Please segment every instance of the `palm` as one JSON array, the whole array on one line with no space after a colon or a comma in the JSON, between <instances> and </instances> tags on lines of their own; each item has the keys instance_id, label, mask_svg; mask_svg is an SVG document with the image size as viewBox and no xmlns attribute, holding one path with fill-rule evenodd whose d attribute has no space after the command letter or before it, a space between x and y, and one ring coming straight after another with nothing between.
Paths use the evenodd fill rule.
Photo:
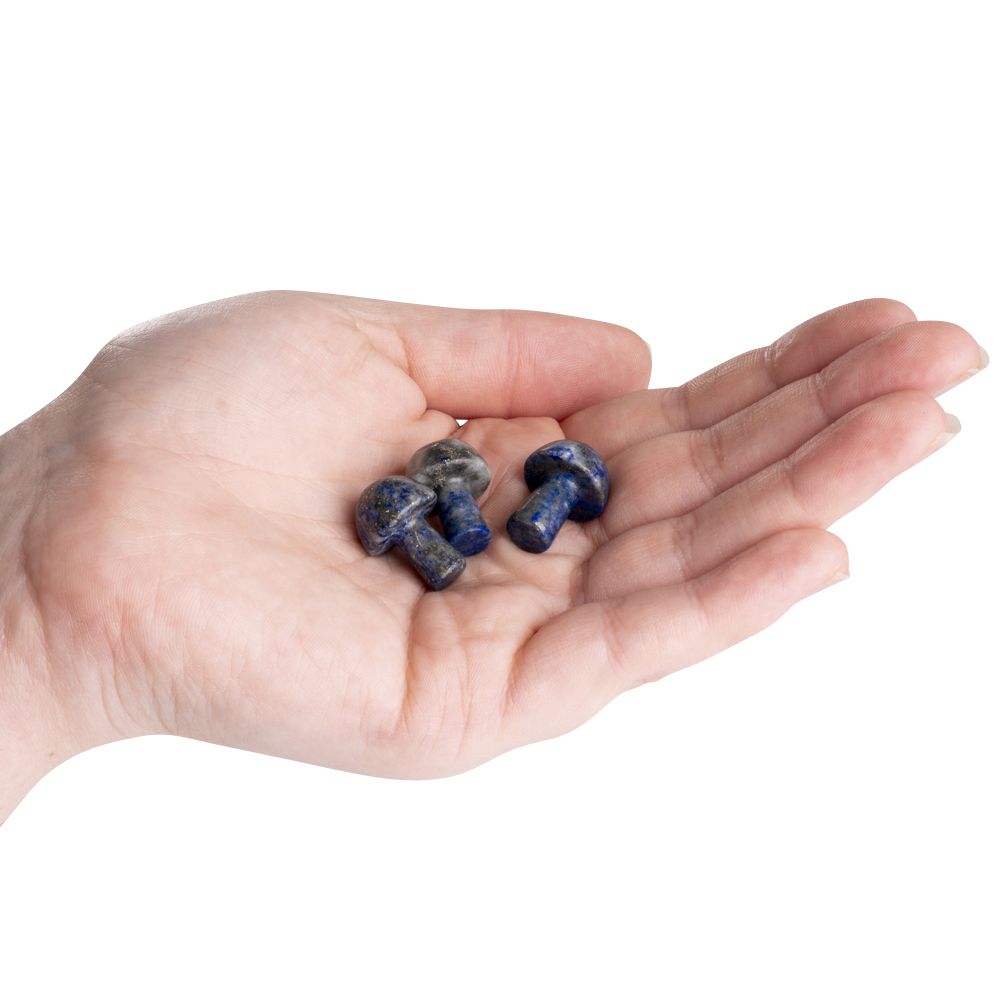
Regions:
<instances>
[{"instance_id":1,"label":"palm","mask_svg":"<svg viewBox=\"0 0 1000 1000\"><path fill-rule=\"evenodd\" d=\"M152 705L156 728L353 770L403 776L459 771L513 746L572 728L621 691L706 656L769 623L794 601L823 585L845 561L841 544L822 529L924 453L945 422L931 395L978 362L978 349L965 332L946 324L910 324L908 309L886 300L859 303L806 325L768 358L752 355L681 390L642 393L648 359L639 341L619 329L546 316L461 313L315 295L284 293L229 301L168 318L111 345L76 386L74 441L87 466L82 488L52 501L43 528L57 541L32 560L50 592L83 623L112 618L124 639L113 643L115 683L125 716ZM367 482L401 470L417 447L444 436L461 436L484 454L495 475L482 507L496 537L452 588L430 594L397 555L369 559L358 544L353 521L354 502ZM588 524L569 523L544 557L522 553L503 534L503 523L525 494L520 465L533 448L564 435L587 440L608 458L614 493L605 517ZM45 552L72 551L81 574L111 581L110 589L83 592Z\"/></svg>"}]
</instances>

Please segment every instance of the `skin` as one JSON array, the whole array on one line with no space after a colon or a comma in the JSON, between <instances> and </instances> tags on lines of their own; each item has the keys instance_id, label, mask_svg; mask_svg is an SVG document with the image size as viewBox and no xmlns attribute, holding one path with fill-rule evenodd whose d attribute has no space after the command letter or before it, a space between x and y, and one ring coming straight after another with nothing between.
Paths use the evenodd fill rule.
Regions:
<instances>
[{"instance_id":1,"label":"skin","mask_svg":"<svg viewBox=\"0 0 1000 1000\"><path fill-rule=\"evenodd\" d=\"M412 778L455 774L520 745L566 733L621 693L712 655L771 624L792 604L847 574L846 547L825 528L947 440L955 428L934 397L981 368L986 359L971 335L953 323L917 320L906 304L884 298L851 303L808 320L767 347L750 351L677 388L646 390L651 361L646 343L622 327L544 313L453 310L301 292L267 292L214 302L148 322L111 341L68 391L0 440L0 818L50 767L89 747L141 734L170 733L368 774ZM481 505L495 539L449 590L430 594L398 555L367 557L354 534L354 503L368 482L402 469L417 447L444 436L465 439L485 457L495 474ZM504 535L503 522L528 494L520 474L524 455L561 436L587 441L607 459L614 493L602 519L566 525L544 557L523 553Z\"/></svg>"}]
</instances>

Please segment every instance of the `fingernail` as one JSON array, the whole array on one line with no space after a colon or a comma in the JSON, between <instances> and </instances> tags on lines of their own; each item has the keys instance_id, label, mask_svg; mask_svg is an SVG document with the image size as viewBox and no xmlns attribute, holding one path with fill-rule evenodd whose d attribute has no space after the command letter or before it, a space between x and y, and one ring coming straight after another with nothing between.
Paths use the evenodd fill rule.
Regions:
<instances>
[{"instance_id":1,"label":"fingernail","mask_svg":"<svg viewBox=\"0 0 1000 1000\"><path fill-rule=\"evenodd\" d=\"M961 425L959 420L955 415L948 413L946 416L946 428L933 440L927 453L928 455L939 449L958 434L961 429Z\"/></svg>"},{"instance_id":2,"label":"fingernail","mask_svg":"<svg viewBox=\"0 0 1000 1000\"><path fill-rule=\"evenodd\" d=\"M817 592L832 586L849 578L850 575L848 569L838 569L828 580L819 586Z\"/></svg>"},{"instance_id":3,"label":"fingernail","mask_svg":"<svg viewBox=\"0 0 1000 1000\"><path fill-rule=\"evenodd\" d=\"M967 369L944 388L941 392L946 392L965 381L969 378L983 370L989 363L989 356L983 347L979 346L980 357L978 366Z\"/></svg>"}]
</instances>

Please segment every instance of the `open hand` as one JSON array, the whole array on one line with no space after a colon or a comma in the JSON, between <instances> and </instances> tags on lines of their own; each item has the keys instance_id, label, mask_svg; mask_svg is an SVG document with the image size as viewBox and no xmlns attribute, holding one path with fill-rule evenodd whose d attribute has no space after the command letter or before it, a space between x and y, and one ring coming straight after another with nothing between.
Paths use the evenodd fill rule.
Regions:
<instances>
[{"instance_id":1,"label":"open hand","mask_svg":"<svg viewBox=\"0 0 1000 1000\"><path fill-rule=\"evenodd\" d=\"M65 394L3 441L6 449L31 447L39 479L19 542L26 606L38 628L23 629L22 659L44 658L61 721L60 758L97 742L149 732L173 733L365 773L414 777L455 773L519 745L569 731L623 691L709 656L772 623L791 605L846 573L847 552L826 527L939 445L955 428L933 397L986 363L970 334L947 322L917 322L909 307L887 298L852 303L810 319L766 348L748 352L676 389L646 390L650 359L643 340L617 326L541 313L452 310L308 293L271 292L223 300L154 320L112 341ZM354 533L354 504L369 481L401 472L417 447L446 435L465 439L487 459L494 476L482 505L495 539L450 589L430 593L397 553L369 558ZM613 495L600 520L566 524L549 553L533 556L515 547L503 531L506 518L526 497L522 461L535 447L564 436L591 443L608 461Z\"/></svg>"}]
</instances>

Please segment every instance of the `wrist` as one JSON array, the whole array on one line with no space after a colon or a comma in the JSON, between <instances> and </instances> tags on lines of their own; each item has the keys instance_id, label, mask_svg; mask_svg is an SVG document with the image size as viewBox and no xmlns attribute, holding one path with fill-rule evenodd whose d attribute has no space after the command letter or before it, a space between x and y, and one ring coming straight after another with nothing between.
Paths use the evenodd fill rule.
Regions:
<instances>
[{"instance_id":1,"label":"wrist","mask_svg":"<svg viewBox=\"0 0 1000 1000\"><path fill-rule=\"evenodd\" d=\"M0 824L37 781L60 763L86 749L118 738L94 694L93 686L84 675L86 654L77 659L73 648L64 642L71 624L56 614L42 581L32 572L38 545L45 545L46 526L37 522L51 486L49 457L53 416L44 410L0 437Z\"/></svg>"}]
</instances>

